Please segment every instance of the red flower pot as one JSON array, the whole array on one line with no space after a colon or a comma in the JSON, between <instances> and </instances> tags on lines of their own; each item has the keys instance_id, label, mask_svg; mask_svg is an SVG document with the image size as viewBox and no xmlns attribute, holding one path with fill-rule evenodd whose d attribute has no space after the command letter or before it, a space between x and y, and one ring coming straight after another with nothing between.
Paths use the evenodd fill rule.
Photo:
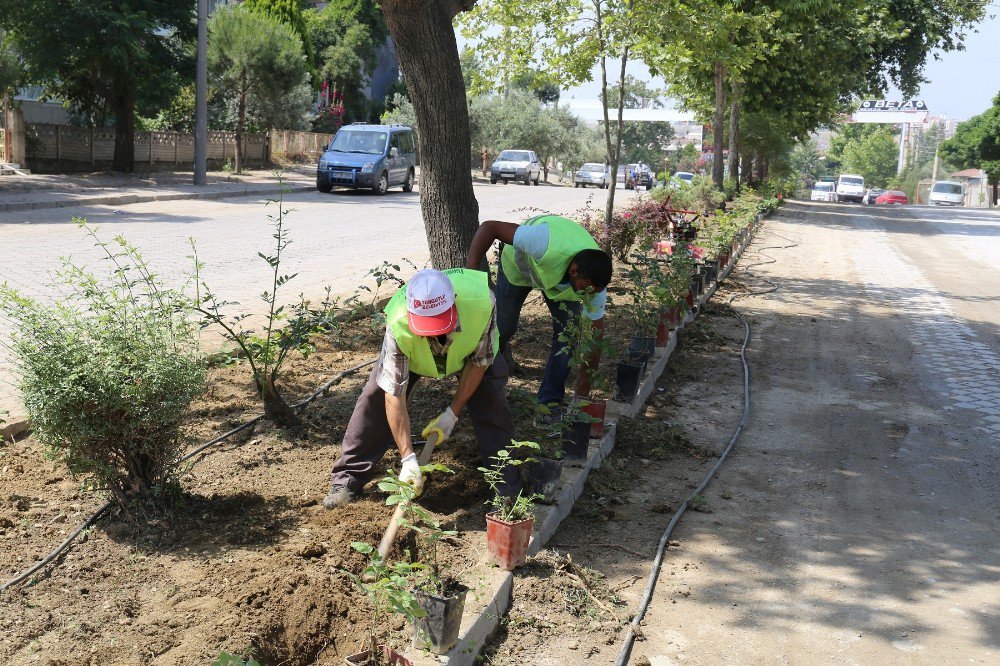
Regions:
<instances>
[{"instance_id":1,"label":"red flower pot","mask_svg":"<svg viewBox=\"0 0 1000 666\"><path fill-rule=\"evenodd\" d=\"M689 310L694 308L694 303L695 297L693 291L689 290L685 298Z\"/></svg>"},{"instance_id":2,"label":"red flower pot","mask_svg":"<svg viewBox=\"0 0 1000 666\"><path fill-rule=\"evenodd\" d=\"M591 422L590 435L593 438L598 438L602 436L604 428L604 421L607 403L604 400L592 402L582 407L582 411L588 415L593 419L599 420Z\"/></svg>"},{"instance_id":3,"label":"red flower pot","mask_svg":"<svg viewBox=\"0 0 1000 666\"><path fill-rule=\"evenodd\" d=\"M534 520L530 518L516 522L508 522L495 517L492 513L486 515L487 527L487 562L509 571L526 562L528 544L532 533Z\"/></svg>"},{"instance_id":4,"label":"red flower pot","mask_svg":"<svg viewBox=\"0 0 1000 666\"><path fill-rule=\"evenodd\" d=\"M666 317L664 313L661 313L656 333L656 342L655 340L656 347L664 347L667 345L669 338L669 328L666 322Z\"/></svg>"}]
</instances>

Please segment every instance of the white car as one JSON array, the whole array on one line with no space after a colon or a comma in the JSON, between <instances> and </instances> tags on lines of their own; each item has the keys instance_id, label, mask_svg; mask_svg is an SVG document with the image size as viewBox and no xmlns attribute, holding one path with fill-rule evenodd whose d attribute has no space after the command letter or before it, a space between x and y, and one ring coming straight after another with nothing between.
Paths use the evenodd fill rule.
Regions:
<instances>
[{"instance_id":1,"label":"white car","mask_svg":"<svg viewBox=\"0 0 1000 666\"><path fill-rule=\"evenodd\" d=\"M857 203L861 203L864 197L865 191L864 176L853 174L843 174L838 177L836 188L836 199L838 202L853 201Z\"/></svg>"},{"instance_id":2,"label":"white car","mask_svg":"<svg viewBox=\"0 0 1000 666\"><path fill-rule=\"evenodd\" d=\"M944 205L961 206L964 202L964 192L962 184L954 181L936 181L931 189L929 196L929 203L936 205Z\"/></svg>"},{"instance_id":3,"label":"white car","mask_svg":"<svg viewBox=\"0 0 1000 666\"><path fill-rule=\"evenodd\" d=\"M693 180L695 173L679 171L672 175L668 182L670 187L677 188L687 185L690 185Z\"/></svg>"},{"instance_id":4,"label":"white car","mask_svg":"<svg viewBox=\"0 0 1000 666\"><path fill-rule=\"evenodd\" d=\"M496 184L499 180L506 185L510 180L520 181L527 185L533 184L537 186L539 182L541 170L540 163L535 152L526 150L503 150L492 165L490 177L491 184Z\"/></svg>"},{"instance_id":5,"label":"white car","mask_svg":"<svg viewBox=\"0 0 1000 666\"><path fill-rule=\"evenodd\" d=\"M610 167L606 165L598 163L585 163L574 175L574 187L585 187L589 185L596 186L602 189L606 189L610 186L611 180Z\"/></svg>"},{"instance_id":6,"label":"white car","mask_svg":"<svg viewBox=\"0 0 1000 666\"><path fill-rule=\"evenodd\" d=\"M835 188L835 183L829 182L817 181L811 190L810 199L811 201L834 202L836 197Z\"/></svg>"}]
</instances>

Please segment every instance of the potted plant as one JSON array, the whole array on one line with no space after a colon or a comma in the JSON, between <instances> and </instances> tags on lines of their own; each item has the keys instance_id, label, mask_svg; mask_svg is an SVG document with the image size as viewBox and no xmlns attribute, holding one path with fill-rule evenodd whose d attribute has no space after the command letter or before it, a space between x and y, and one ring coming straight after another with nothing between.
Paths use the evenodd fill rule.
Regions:
<instances>
[{"instance_id":1,"label":"potted plant","mask_svg":"<svg viewBox=\"0 0 1000 666\"><path fill-rule=\"evenodd\" d=\"M569 355L568 366L586 374L586 385L589 393L590 378L594 369L589 366L594 363L599 367L602 352L610 349L601 333L596 332L590 319L584 316L575 316L571 313L558 339L564 344L558 353ZM575 394L566 405L561 419L554 426L559 432L565 455L567 461L579 462L587 459L593 418L584 410L591 402Z\"/></svg>"},{"instance_id":2,"label":"potted plant","mask_svg":"<svg viewBox=\"0 0 1000 666\"><path fill-rule=\"evenodd\" d=\"M544 439L539 443L531 442L538 446L537 452L525 460L521 468L522 488L528 495L538 495L538 503L551 503L555 498L564 463L564 453L560 441L552 439Z\"/></svg>"},{"instance_id":3,"label":"potted plant","mask_svg":"<svg viewBox=\"0 0 1000 666\"><path fill-rule=\"evenodd\" d=\"M655 334L659 319L653 288L655 281L654 275L658 269L658 261L654 256L637 252L630 255L630 261L624 275L626 292L631 298L631 307L626 310L629 317L633 336L629 345L629 351L644 356L643 363L647 362L655 350Z\"/></svg>"},{"instance_id":4,"label":"potted plant","mask_svg":"<svg viewBox=\"0 0 1000 666\"><path fill-rule=\"evenodd\" d=\"M417 603L412 584L418 573L425 568L422 564L403 561L388 564L379 554L377 548L365 542L355 542L350 545L356 551L369 557L369 561L361 576L344 571L368 597L372 607L366 642L368 647L345 658L347 666L412 666L412 662L390 646L392 637L391 618L393 613L400 613L411 622L427 613Z\"/></svg>"},{"instance_id":5,"label":"potted plant","mask_svg":"<svg viewBox=\"0 0 1000 666\"><path fill-rule=\"evenodd\" d=\"M440 520L414 501L416 493L412 485L400 481L395 472L391 471L378 483L379 489L388 493L386 504L390 506L401 505L405 510L397 523L415 532L416 560L424 566L417 571L413 589L417 604L424 613L413 618L415 647L437 654L443 654L457 643L468 588L458 579L442 574L438 556L438 548L441 541L457 535L457 531L444 529ZM454 473L449 467L439 464L429 464L420 467L425 476L433 472Z\"/></svg>"},{"instance_id":6,"label":"potted plant","mask_svg":"<svg viewBox=\"0 0 1000 666\"><path fill-rule=\"evenodd\" d=\"M504 481L504 470L511 465L522 465L524 460L516 456L527 450L536 451L538 445L533 442L512 442L508 449L502 449L490 458L490 465L478 468L483 475L493 494L490 504L492 509L486 516L487 526L487 562L497 565L506 570L512 570L526 561L527 550L534 523L533 510L537 495L520 490L513 499L501 493L499 488Z\"/></svg>"}]
</instances>

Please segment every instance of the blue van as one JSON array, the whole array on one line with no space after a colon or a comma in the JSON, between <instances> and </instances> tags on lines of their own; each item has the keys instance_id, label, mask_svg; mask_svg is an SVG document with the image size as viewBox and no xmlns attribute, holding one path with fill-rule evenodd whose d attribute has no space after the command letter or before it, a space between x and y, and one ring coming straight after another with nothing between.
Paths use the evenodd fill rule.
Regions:
<instances>
[{"instance_id":1,"label":"blue van","mask_svg":"<svg viewBox=\"0 0 1000 666\"><path fill-rule=\"evenodd\" d=\"M367 188L380 195L386 193L391 186L400 185L405 193L412 191L415 179L415 141L411 128L401 125L376 125L361 123L342 126L318 162L316 185L319 192L329 193L333 187Z\"/></svg>"}]
</instances>

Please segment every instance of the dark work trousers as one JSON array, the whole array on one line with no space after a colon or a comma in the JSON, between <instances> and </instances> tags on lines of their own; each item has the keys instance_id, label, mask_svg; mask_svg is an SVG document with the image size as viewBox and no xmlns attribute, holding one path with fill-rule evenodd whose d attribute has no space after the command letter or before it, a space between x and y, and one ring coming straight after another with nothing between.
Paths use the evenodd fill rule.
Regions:
<instances>
[{"instance_id":1,"label":"dark work trousers","mask_svg":"<svg viewBox=\"0 0 1000 666\"><path fill-rule=\"evenodd\" d=\"M553 328L551 345L543 376L537 396L538 403L548 405L562 402L565 395L565 386L569 371L570 354L560 351L565 345L559 338L563 331L570 316L580 316L582 311L581 303L569 301L555 302L542 293L543 297L552 317ZM506 277L501 266L498 272L497 284L495 292L501 355L506 352L507 346L517 331L520 314L524 303L532 288L512 285Z\"/></svg>"},{"instance_id":2,"label":"dark work trousers","mask_svg":"<svg viewBox=\"0 0 1000 666\"><path fill-rule=\"evenodd\" d=\"M381 370L381 360L374 367L354 409L343 439L341 457L334 463L331 479L333 485L346 485L351 491L358 492L374 477L376 466L394 440L387 419L385 408L385 392L378 385L376 380ZM510 446L513 434L512 417L506 395L508 369L503 356L499 353L486 371L480 384L466 406L478 441L480 456L484 466L488 466L498 451ZM509 466L504 470L504 485L499 490L504 496L515 497L520 488L520 475L517 467ZM421 376L410 372L407 388L407 398ZM415 447L419 457L419 447Z\"/></svg>"}]
</instances>

